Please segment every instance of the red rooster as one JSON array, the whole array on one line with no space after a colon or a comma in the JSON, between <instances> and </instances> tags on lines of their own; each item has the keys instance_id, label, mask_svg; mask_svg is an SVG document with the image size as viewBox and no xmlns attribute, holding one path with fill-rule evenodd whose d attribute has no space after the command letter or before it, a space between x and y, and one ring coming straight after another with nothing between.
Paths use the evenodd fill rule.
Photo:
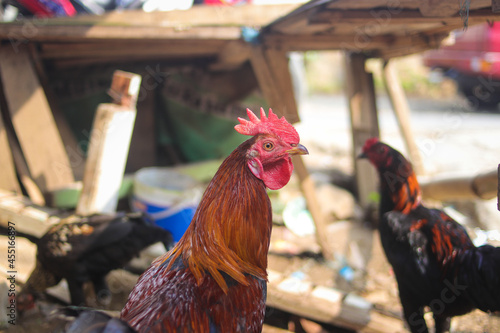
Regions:
<instances>
[{"instance_id":1,"label":"red rooster","mask_svg":"<svg viewBox=\"0 0 500 333\"><path fill-rule=\"evenodd\" d=\"M308 153L305 147L299 144L299 134L284 118L280 119L269 109L269 117L261 108L261 120L247 108L249 121L239 118L240 124L234 127L241 134L254 136L236 148L222 164L207 188L188 230L174 248L167 254L158 258L146 272L140 277L121 314L121 318L138 331L161 332L261 332L265 312L267 269L267 259L272 223L271 205L265 187L275 190L287 185L293 170L291 155Z\"/></svg>"},{"instance_id":2,"label":"red rooster","mask_svg":"<svg viewBox=\"0 0 500 333\"><path fill-rule=\"evenodd\" d=\"M476 308L486 312L500 310L500 249L489 245L475 247L464 228L441 210L425 208L421 201L421 194L418 182L411 165L399 152L375 138L366 140L361 156L368 159L377 168L380 179L381 194L379 230L383 247L388 260L393 268L397 282L405 319L413 333L424 333L429 331L423 316L424 307L428 305L433 313L436 333L440 333L449 329L451 317L465 314Z\"/></svg>"}]
</instances>

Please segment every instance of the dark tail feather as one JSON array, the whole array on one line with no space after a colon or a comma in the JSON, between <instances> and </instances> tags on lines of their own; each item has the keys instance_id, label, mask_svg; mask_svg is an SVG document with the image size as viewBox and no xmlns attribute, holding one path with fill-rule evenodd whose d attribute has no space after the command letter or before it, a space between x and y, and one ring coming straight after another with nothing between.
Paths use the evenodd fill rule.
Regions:
<instances>
[{"instance_id":1,"label":"dark tail feather","mask_svg":"<svg viewBox=\"0 0 500 333\"><path fill-rule=\"evenodd\" d=\"M466 251L461 257L459 272L457 278L458 284L467 286L464 291L466 295L478 309L487 312L500 311L500 247L494 247L490 245L486 245Z\"/></svg>"},{"instance_id":2,"label":"dark tail feather","mask_svg":"<svg viewBox=\"0 0 500 333\"><path fill-rule=\"evenodd\" d=\"M124 321L118 318L103 312L87 308L77 307L66 307L56 311L52 318L57 318L57 320L66 322L64 329L58 332L73 333L135 333L137 332Z\"/></svg>"}]
</instances>

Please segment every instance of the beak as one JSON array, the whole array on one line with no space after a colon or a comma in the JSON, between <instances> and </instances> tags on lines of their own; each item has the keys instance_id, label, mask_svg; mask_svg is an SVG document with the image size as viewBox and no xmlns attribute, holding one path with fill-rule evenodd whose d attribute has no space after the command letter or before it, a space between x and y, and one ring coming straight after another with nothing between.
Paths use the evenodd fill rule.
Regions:
<instances>
[{"instance_id":1,"label":"beak","mask_svg":"<svg viewBox=\"0 0 500 333\"><path fill-rule=\"evenodd\" d=\"M287 152L291 155L305 155L309 154L308 151L303 145L299 144L297 146L291 149L287 150Z\"/></svg>"},{"instance_id":2,"label":"beak","mask_svg":"<svg viewBox=\"0 0 500 333\"><path fill-rule=\"evenodd\" d=\"M368 157L363 151L362 153L360 153L357 157L357 159L369 158Z\"/></svg>"}]
</instances>

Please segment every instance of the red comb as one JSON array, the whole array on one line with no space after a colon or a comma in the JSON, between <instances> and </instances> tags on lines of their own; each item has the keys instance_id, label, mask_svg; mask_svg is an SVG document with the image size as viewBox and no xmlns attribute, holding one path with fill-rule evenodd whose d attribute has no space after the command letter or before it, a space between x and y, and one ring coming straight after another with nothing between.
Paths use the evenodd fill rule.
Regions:
<instances>
[{"instance_id":1,"label":"red comb","mask_svg":"<svg viewBox=\"0 0 500 333\"><path fill-rule=\"evenodd\" d=\"M370 149L373 145L379 142L379 138L375 137L373 137L366 140L364 145L363 147L363 151L365 152Z\"/></svg>"},{"instance_id":2,"label":"red comb","mask_svg":"<svg viewBox=\"0 0 500 333\"><path fill-rule=\"evenodd\" d=\"M293 126L289 123L288 123L284 117L280 118L269 109L269 115L266 116L264 109L260 107L261 118L259 119L251 110L247 108L247 113L249 120L238 117L240 124L235 126L236 131L241 134L253 136L259 134L273 134L277 135L283 139L292 143L299 143L299 135Z\"/></svg>"}]
</instances>

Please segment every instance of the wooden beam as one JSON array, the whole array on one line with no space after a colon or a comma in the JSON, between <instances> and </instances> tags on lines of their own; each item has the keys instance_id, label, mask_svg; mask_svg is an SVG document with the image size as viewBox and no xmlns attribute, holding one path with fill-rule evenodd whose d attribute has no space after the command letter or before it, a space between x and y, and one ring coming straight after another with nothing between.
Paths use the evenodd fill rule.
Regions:
<instances>
[{"instance_id":1,"label":"wooden beam","mask_svg":"<svg viewBox=\"0 0 500 333\"><path fill-rule=\"evenodd\" d=\"M438 47L440 41L448 34L433 34L429 36L422 34L409 36L383 35L370 36L362 34L334 35L316 35L311 36L297 35L270 35L264 37L264 42L266 46L279 45L283 50L290 51L329 50L339 50L357 52L385 52L393 50L417 49L421 50Z\"/></svg>"},{"instance_id":2,"label":"wooden beam","mask_svg":"<svg viewBox=\"0 0 500 333\"><path fill-rule=\"evenodd\" d=\"M96 213L114 213L117 205L119 192L122 181L136 114L135 108L141 80L140 76L116 70L110 91L112 96L119 104L101 104L98 108L93 124L83 182L83 187L76 211L78 215L88 215Z\"/></svg>"},{"instance_id":3,"label":"wooden beam","mask_svg":"<svg viewBox=\"0 0 500 333\"><path fill-rule=\"evenodd\" d=\"M134 172L144 167L156 165L156 150L157 146L156 141L156 136L155 123L158 119L155 119L155 110L157 98L157 91L155 88L151 89L146 89L143 81L142 89L143 87L142 93L137 105L137 113L132 135L126 168L126 173Z\"/></svg>"},{"instance_id":4,"label":"wooden beam","mask_svg":"<svg viewBox=\"0 0 500 333\"><path fill-rule=\"evenodd\" d=\"M420 152L415 142L410 122L410 109L400 81L392 62L389 61L384 63L383 68L383 76L386 89L402 135L407 149L408 150L413 167L416 173L420 175L424 174L424 166Z\"/></svg>"},{"instance_id":5,"label":"wooden beam","mask_svg":"<svg viewBox=\"0 0 500 333\"><path fill-rule=\"evenodd\" d=\"M370 309L371 305L360 297L347 294L339 290L322 286L313 286L308 280L302 280L292 277L283 277L280 273L270 270L269 275L267 305L293 314L302 317L320 322L342 327L359 332L372 333L394 333L403 331L403 323L401 319L390 317L376 311ZM354 298L357 302L351 302Z\"/></svg>"},{"instance_id":6,"label":"wooden beam","mask_svg":"<svg viewBox=\"0 0 500 333\"><path fill-rule=\"evenodd\" d=\"M40 189L33 179L28 167L17 138L14 133L12 126L7 126L5 127L9 143L17 173L20 181L30 200L35 204L41 206L45 206L46 202L45 198ZM11 122L8 123L11 125Z\"/></svg>"},{"instance_id":7,"label":"wooden beam","mask_svg":"<svg viewBox=\"0 0 500 333\"><path fill-rule=\"evenodd\" d=\"M381 24L374 15L373 11L365 10L325 10L317 12L309 21L308 24L323 24L328 23L333 25L345 23L351 24L358 27L368 25ZM383 24L392 25L397 25L411 22L411 24L423 24L440 22L441 24L446 25L463 22L461 16L457 14L450 16L445 13L438 17L433 17L425 16L418 10L401 9L390 13L390 18ZM498 15L494 14L490 9L477 9L469 12L469 21L478 23L489 20L498 20Z\"/></svg>"},{"instance_id":8,"label":"wooden beam","mask_svg":"<svg viewBox=\"0 0 500 333\"><path fill-rule=\"evenodd\" d=\"M442 177L434 177L425 181L420 180L420 184L424 198L432 199L440 201L459 200L466 200L479 199L488 200L497 196L498 190L498 174L497 169L493 171L479 174L473 177L468 176Z\"/></svg>"},{"instance_id":9,"label":"wooden beam","mask_svg":"<svg viewBox=\"0 0 500 333\"><path fill-rule=\"evenodd\" d=\"M254 46L252 49L251 63L262 91L267 101L278 115L286 115L287 120L292 123L298 121L298 112L294 97L286 54L282 51L278 50L264 50L264 46ZM322 250L323 256L328 260L335 260L327 238L326 225L326 221L323 215L316 199L315 186L303 161L301 156L294 156L293 160L295 171L298 176L301 188L312 216L315 223L317 240Z\"/></svg>"},{"instance_id":10,"label":"wooden beam","mask_svg":"<svg viewBox=\"0 0 500 333\"><path fill-rule=\"evenodd\" d=\"M184 55L195 55L200 56L209 55L214 56L219 54L226 45L228 41L220 40L213 40L205 41L201 40L197 42L182 40L166 40L161 41L135 41L132 48L130 41L86 42L66 44L68 43L45 43L41 44L40 56L44 59L92 58L119 57L128 58L141 56L149 58L158 57L166 57Z\"/></svg>"},{"instance_id":11,"label":"wooden beam","mask_svg":"<svg viewBox=\"0 0 500 333\"><path fill-rule=\"evenodd\" d=\"M59 25L92 25L111 26L121 25L135 27L151 26L162 27L170 27L179 29L188 28L192 26L260 26L268 24L273 21L297 8L300 4L253 5L250 4L243 4L236 6L194 6L187 10L160 11L146 12L142 10L135 10L115 11L109 12L103 15L80 15L68 18L53 18L46 24Z\"/></svg>"},{"instance_id":12,"label":"wooden beam","mask_svg":"<svg viewBox=\"0 0 500 333\"><path fill-rule=\"evenodd\" d=\"M219 51L216 63L210 65L211 70L227 70L236 69L242 66L245 62L249 60L251 53L251 45L241 40L235 41L230 41L225 44Z\"/></svg>"},{"instance_id":13,"label":"wooden beam","mask_svg":"<svg viewBox=\"0 0 500 333\"><path fill-rule=\"evenodd\" d=\"M53 114L56 125L59 131L75 178L82 180L85 157L79 146L75 136L70 127L66 119L66 117L60 108L56 98L50 86L43 62L39 54L38 45L34 43L28 44L28 46L33 64L39 78L44 91L46 95L47 101Z\"/></svg>"},{"instance_id":14,"label":"wooden beam","mask_svg":"<svg viewBox=\"0 0 500 333\"><path fill-rule=\"evenodd\" d=\"M12 47L0 47L0 72L9 113L31 174L42 192L47 192L70 183L74 181L73 175L68 157L43 90L30 60L29 53L25 48L19 49L17 53Z\"/></svg>"},{"instance_id":15,"label":"wooden beam","mask_svg":"<svg viewBox=\"0 0 500 333\"><path fill-rule=\"evenodd\" d=\"M32 26L29 31L26 27L30 24L25 22L21 23L18 22L14 23L0 24L0 39L8 40L14 48L18 47L29 42L38 41L62 41L77 42L87 40L156 40L171 39L212 40L235 40L241 38L241 28L232 26L226 27L221 26L205 27L191 27L181 28L159 27L143 26L145 27L127 26L81 26L67 25L57 26L44 24L36 25L36 22L31 22Z\"/></svg>"},{"instance_id":16,"label":"wooden beam","mask_svg":"<svg viewBox=\"0 0 500 333\"><path fill-rule=\"evenodd\" d=\"M379 137L379 133L378 120L372 74L365 71L365 63L366 57L361 54L345 54L346 82L346 94L349 106L352 132L352 154L358 198L360 203L363 208L374 208L375 204L373 198L373 194L378 192L378 177L376 172L369 162L363 159L356 159L362 147L367 139L371 137Z\"/></svg>"},{"instance_id":17,"label":"wooden beam","mask_svg":"<svg viewBox=\"0 0 500 333\"><path fill-rule=\"evenodd\" d=\"M300 121L297 104L296 103L292 79L289 68L289 61L287 53L285 51L275 48L264 48L264 54L278 90L280 93L280 102L283 104L280 107L280 113L286 117L286 119L293 123Z\"/></svg>"},{"instance_id":18,"label":"wooden beam","mask_svg":"<svg viewBox=\"0 0 500 333\"><path fill-rule=\"evenodd\" d=\"M265 57L264 51L262 46L253 46L251 50L251 54L250 61L261 91L263 95L269 106L273 107L275 112L280 112L281 107L283 103L280 99L280 93L277 86L275 85L274 78L268 63ZM293 123L290 119L289 121Z\"/></svg>"},{"instance_id":19,"label":"wooden beam","mask_svg":"<svg viewBox=\"0 0 500 333\"><path fill-rule=\"evenodd\" d=\"M420 0L419 10L422 15L426 17L441 17L452 16L456 14L460 11L461 7L461 3L457 1L450 2L441 0Z\"/></svg>"},{"instance_id":20,"label":"wooden beam","mask_svg":"<svg viewBox=\"0 0 500 333\"><path fill-rule=\"evenodd\" d=\"M5 191L0 189L0 224L5 227L8 227L9 222L14 223L16 230L38 237L42 237L50 227L59 222L61 218L58 214L57 210L51 208L38 206L34 204L28 199L22 196L13 194L12 192Z\"/></svg>"},{"instance_id":21,"label":"wooden beam","mask_svg":"<svg viewBox=\"0 0 500 333\"><path fill-rule=\"evenodd\" d=\"M0 189L11 191L20 194L21 192L18 180L17 180L15 168L11 150L9 146L8 138L7 133L7 129L4 125L0 111L0 171L1 169L0 178Z\"/></svg>"},{"instance_id":22,"label":"wooden beam","mask_svg":"<svg viewBox=\"0 0 500 333\"><path fill-rule=\"evenodd\" d=\"M493 13L499 13L500 11L500 0L491 0L491 8Z\"/></svg>"}]
</instances>

